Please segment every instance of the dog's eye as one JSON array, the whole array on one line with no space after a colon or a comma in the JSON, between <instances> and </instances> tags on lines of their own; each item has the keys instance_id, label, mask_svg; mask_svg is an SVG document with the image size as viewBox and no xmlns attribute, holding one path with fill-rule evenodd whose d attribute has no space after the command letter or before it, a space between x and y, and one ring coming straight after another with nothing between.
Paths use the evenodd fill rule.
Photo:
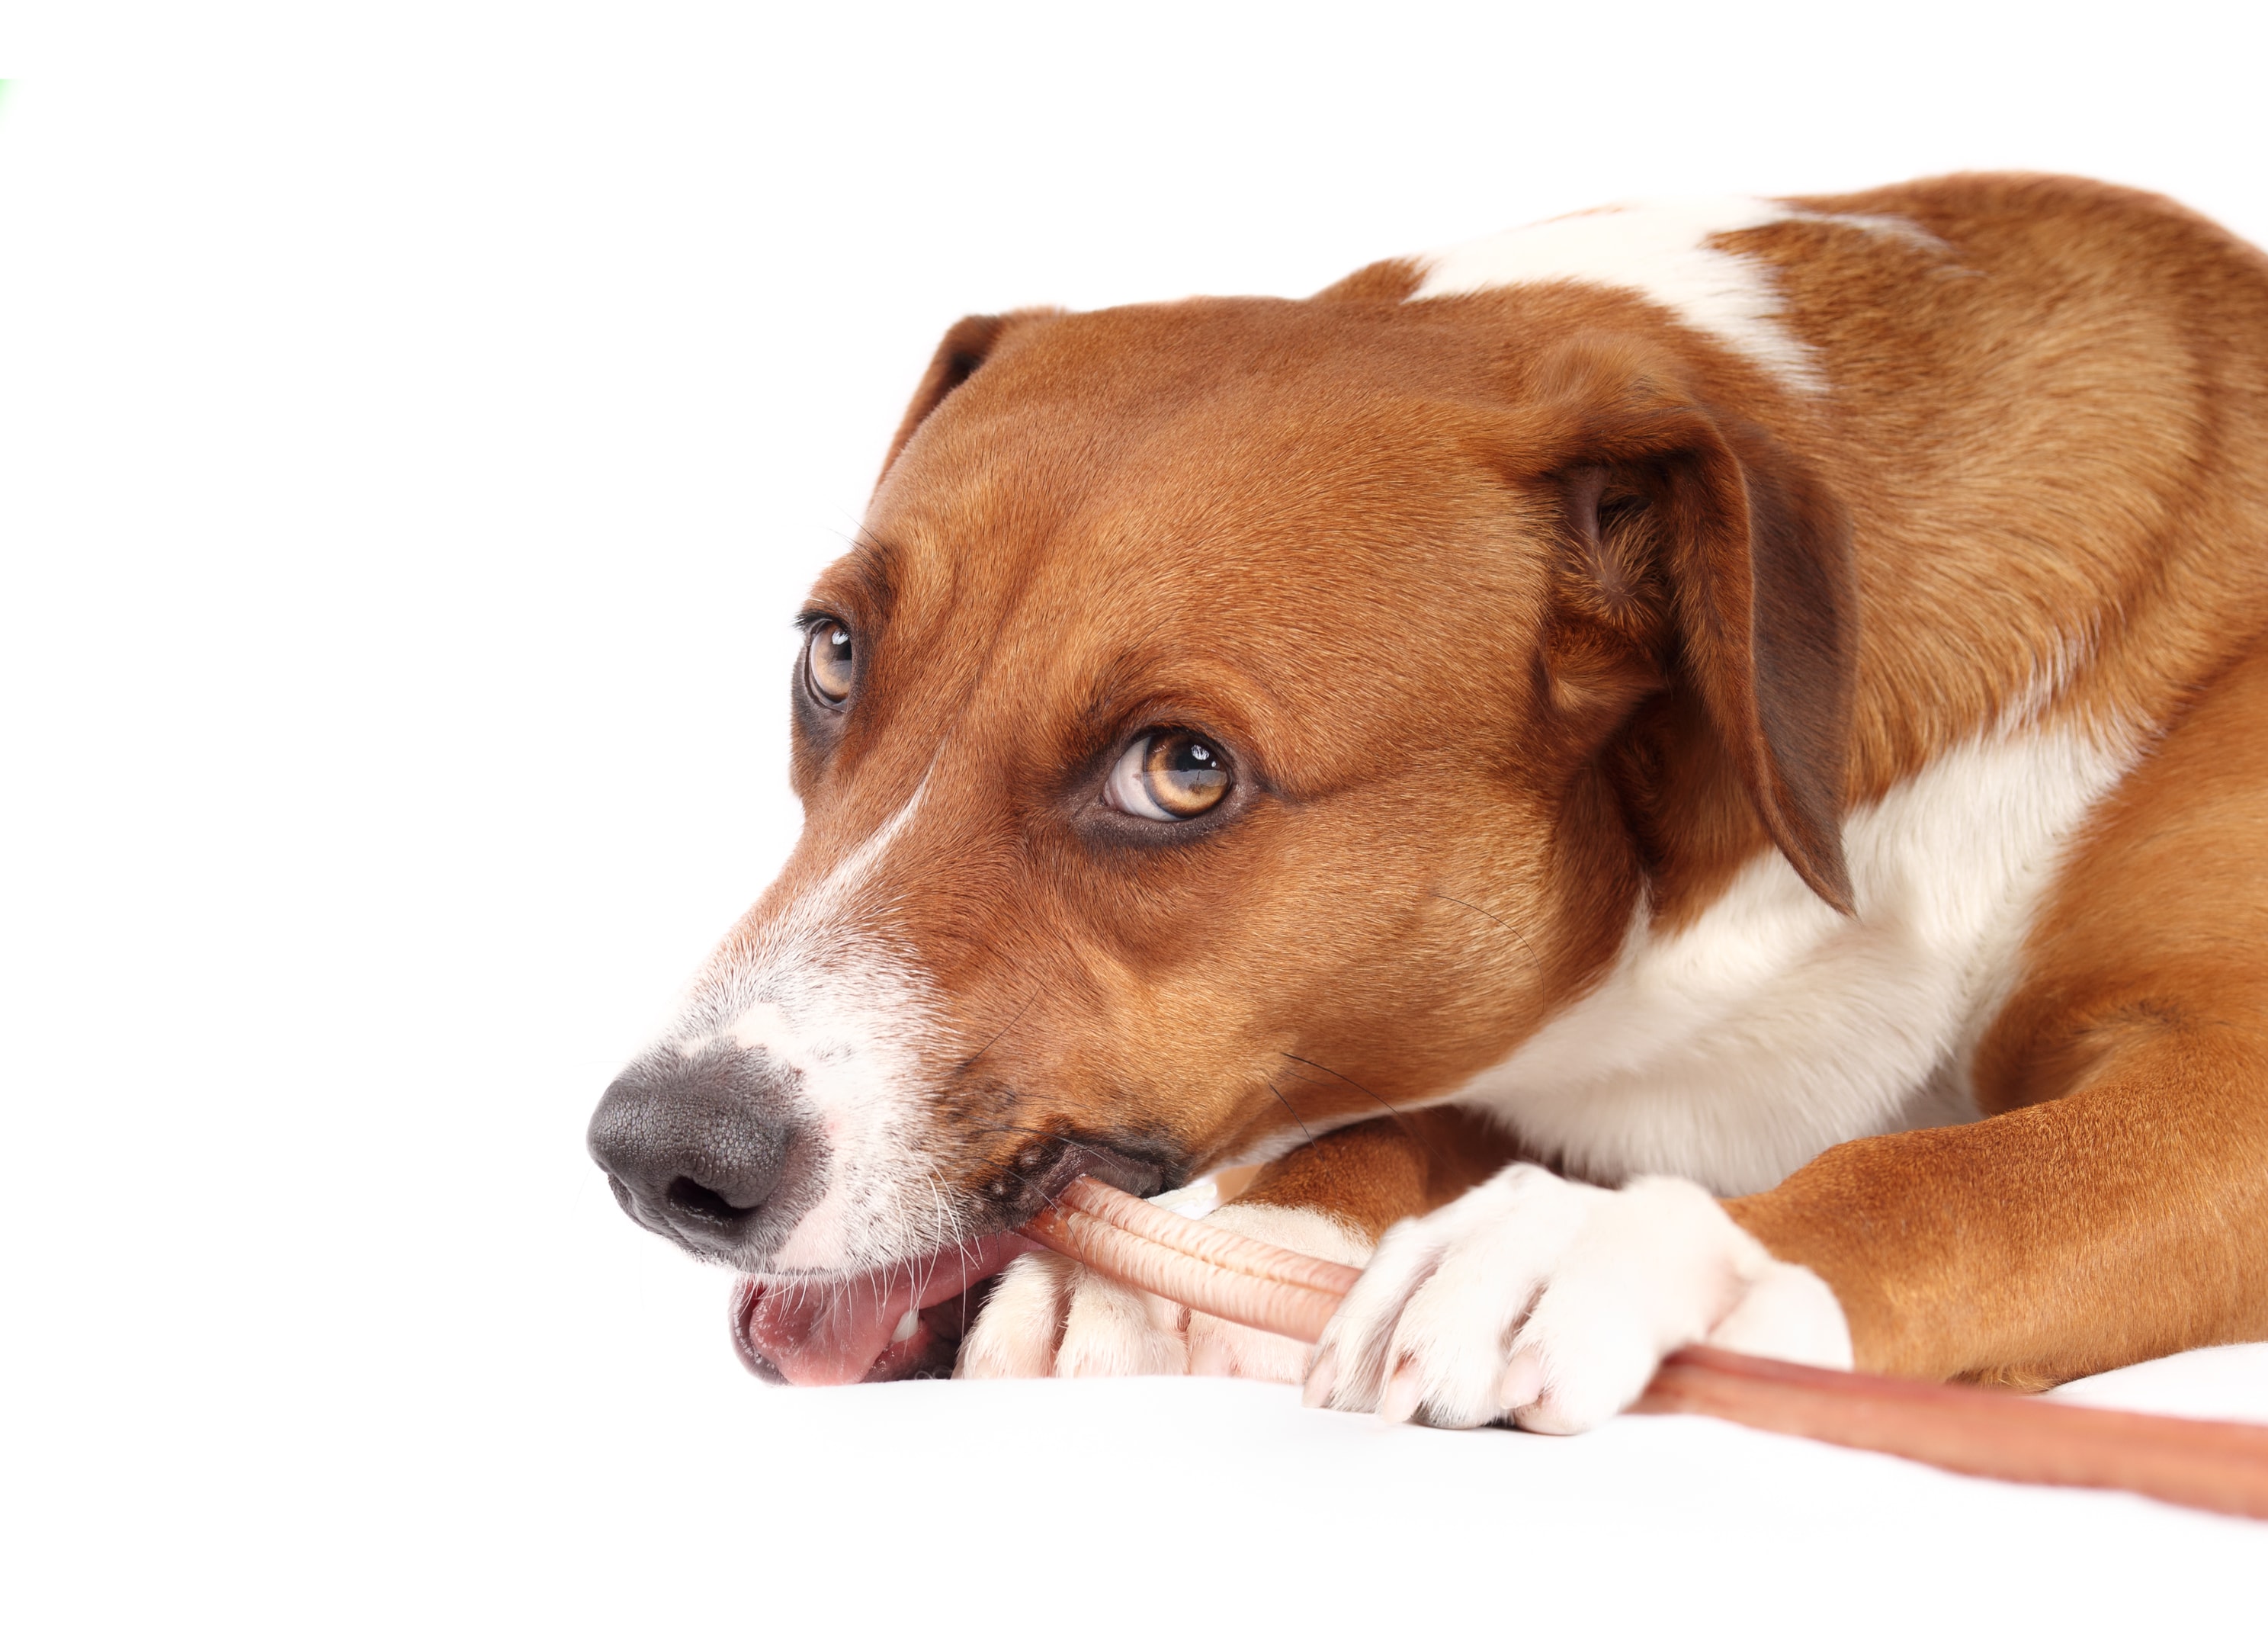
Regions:
<instances>
[{"instance_id":1,"label":"dog's eye","mask_svg":"<svg viewBox=\"0 0 2268 1647\"><path fill-rule=\"evenodd\" d=\"M853 641L848 628L835 620L827 619L812 625L806 645L806 672L812 691L828 705L839 705L848 698L855 680Z\"/></svg>"},{"instance_id":2,"label":"dog's eye","mask_svg":"<svg viewBox=\"0 0 2268 1647\"><path fill-rule=\"evenodd\" d=\"M1157 730L1138 736L1115 764L1102 792L1106 803L1123 812L1162 822L1193 818L1215 808L1228 791L1230 778L1225 760L1210 742L1198 735L1184 731Z\"/></svg>"}]
</instances>

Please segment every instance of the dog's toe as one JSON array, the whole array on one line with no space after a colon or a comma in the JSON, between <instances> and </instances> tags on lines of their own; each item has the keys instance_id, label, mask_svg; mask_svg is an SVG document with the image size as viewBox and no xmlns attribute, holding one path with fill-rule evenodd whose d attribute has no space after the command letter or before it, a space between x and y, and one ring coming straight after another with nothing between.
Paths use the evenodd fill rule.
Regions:
<instances>
[{"instance_id":1,"label":"dog's toe","mask_svg":"<svg viewBox=\"0 0 2268 1647\"><path fill-rule=\"evenodd\" d=\"M1075 1377L1182 1374L1189 1370L1185 1310L1171 1303L1082 1268L1072 1289L1054 1370L1057 1377Z\"/></svg>"},{"instance_id":2,"label":"dog's toe","mask_svg":"<svg viewBox=\"0 0 2268 1647\"><path fill-rule=\"evenodd\" d=\"M1020 1256L1004 1270L961 1346L955 1369L956 1376L966 1377L1033 1377L1050 1375L1063 1335L1064 1314L1079 1266L1050 1252Z\"/></svg>"},{"instance_id":3,"label":"dog's toe","mask_svg":"<svg viewBox=\"0 0 2268 1647\"><path fill-rule=\"evenodd\" d=\"M1665 1353L1704 1339L1786 1358L1848 1367L1848 1332L1831 1291L1812 1273L1775 1260L1699 1186L1681 1179L1644 1178L1616 1192L1569 1182L1532 1165L1516 1166L1427 1218L1396 1226L1324 1334L1310 1400L1447 1426L1472 1426L1511 1415L1525 1429L1565 1434L1593 1428L1636 1400Z\"/></svg>"},{"instance_id":4,"label":"dog's toe","mask_svg":"<svg viewBox=\"0 0 2268 1647\"><path fill-rule=\"evenodd\" d=\"M1187 1350L1179 1307L1095 1274L1057 1254L1044 1252L1020 1256L1004 1273L963 1342L956 1366L957 1376L970 1377L1028 1377L1180 1373L1187 1370Z\"/></svg>"}]
</instances>

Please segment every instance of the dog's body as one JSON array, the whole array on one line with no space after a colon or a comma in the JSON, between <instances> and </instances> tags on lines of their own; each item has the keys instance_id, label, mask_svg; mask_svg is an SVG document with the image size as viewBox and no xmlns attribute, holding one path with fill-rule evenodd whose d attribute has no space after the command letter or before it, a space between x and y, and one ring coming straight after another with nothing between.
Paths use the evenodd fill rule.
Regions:
<instances>
[{"instance_id":1,"label":"dog's body","mask_svg":"<svg viewBox=\"0 0 2268 1647\"><path fill-rule=\"evenodd\" d=\"M1213 1370L1300 1377L1298 1347L1176 1311L1005 1237L1063 1174L1085 1167L1147 1192L1232 1164L1266 1163L1221 1220L1357 1263L1398 1222L1322 1346L1310 1395L1437 1421L1582 1428L1628 1402L1667 1350L1700 1338L1794 1358L2036 1385L2189 1346L2268 1334L2268 259L2164 201L2071 179L1970 177L1824 200L1631 208L1561 219L1434 257L1377 264L1306 302L1244 299L967 321L948 336L893 446L861 547L821 580L797 694L803 844L699 982L678 1025L608 1096L593 1141L631 1211L702 1252L777 1279L747 1326L754 1349L798 1381L895 1375L950 1364L964 1289L1012 1259L957 1354L963 1372Z\"/></svg>"}]
</instances>

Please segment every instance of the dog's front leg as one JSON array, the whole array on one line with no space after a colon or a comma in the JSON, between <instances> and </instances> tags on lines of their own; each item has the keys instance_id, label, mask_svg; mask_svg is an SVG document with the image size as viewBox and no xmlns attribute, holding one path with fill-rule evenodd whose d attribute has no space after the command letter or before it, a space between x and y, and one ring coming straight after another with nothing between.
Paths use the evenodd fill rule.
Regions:
<instances>
[{"instance_id":1,"label":"dog's front leg","mask_svg":"<svg viewBox=\"0 0 2268 1647\"><path fill-rule=\"evenodd\" d=\"M1771 1192L1731 1204L1734 1214L1771 1247L1828 1277L1845 1306L1861 1369L1925 1378L1962 1377L2027 1390L2193 1347L2268 1336L2268 1041L2258 1021L2154 1024L2139 1009L2104 1012L2091 1043L2113 1049L2080 1089L1966 1126L1861 1140L1831 1150Z\"/></svg>"},{"instance_id":2,"label":"dog's front leg","mask_svg":"<svg viewBox=\"0 0 2268 1647\"><path fill-rule=\"evenodd\" d=\"M2029 1389L2195 1346L2268 1337L2268 910L2263 819L2268 817L2268 654L2257 654L2222 677L2093 824L2028 944L2026 974L1978 1050L1977 1097L1990 1118L1970 1125L1860 1140L1833 1148L1771 1191L1729 1205L1734 1216L1773 1250L1825 1275L1845 1304L1861 1367L1921 1377L1962 1377Z\"/></svg>"},{"instance_id":3,"label":"dog's front leg","mask_svg":"<svg viewBox=\"0 0 2268 1647\"><path fill-rule=\"evenodd\" d=\"M1199 1313L1110 1280L1051 1252L1020 1258L1005 1272L961 1348L956 1371L966 1377L1188 1373L1299 1382L1307 1364L1307 1345ZM1435 1110L1395 1121L1366 1122L1326 1134L1266 1167L1235 1200L1208 1215L1210 1221L1269 1244L1359 1267L1368 1260L1380 1235L1396 1221L1422 1214L1484 1177L1507 1152L1500 1139L1463 1115Z\"/></svg>"}]
</instances>

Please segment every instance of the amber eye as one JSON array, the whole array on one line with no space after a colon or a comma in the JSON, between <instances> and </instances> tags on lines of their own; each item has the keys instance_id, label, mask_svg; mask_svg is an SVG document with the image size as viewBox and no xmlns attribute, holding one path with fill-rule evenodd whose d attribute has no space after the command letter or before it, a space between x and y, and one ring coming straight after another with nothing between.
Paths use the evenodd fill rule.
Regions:
<instances>
[{"instance_id":1,"label":"amber eye","mask_svg":"<svg viewBox=\"0 0 2268 1647\"><path fill-rule=\"evenodd\" d=\"M1199 734L1159 729L1136 738L1115 764L1104 787L1105 803L1133 816L1163 821L1193 818L1213 809L1227 793L1231 778L1221 753Z\"/></svg>"},{"instance_id":2,"label":"amber eye","mask_svg":"<svg viewBox=\"0 0 2268 1647\"><path fill-rule=\"evenodd\" d=\"M855 682L855 657L852 639L845 625L828 618L812 625L806 645L806 672L813 692L828 705L839 705L847 698Z\"/></svg>"}]
</instances>

